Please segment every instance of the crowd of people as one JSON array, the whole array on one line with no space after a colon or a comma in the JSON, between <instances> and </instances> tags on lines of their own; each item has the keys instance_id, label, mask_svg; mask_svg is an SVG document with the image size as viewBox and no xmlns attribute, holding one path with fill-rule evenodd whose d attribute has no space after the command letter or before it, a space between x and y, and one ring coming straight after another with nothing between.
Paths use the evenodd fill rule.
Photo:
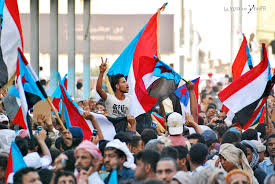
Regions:
<instances>
[{"instance_id":1,"label":"crowd of people","mask_svg":"<svg viewBox=\"0 0 275 184\"><path fill-rule=\"evenodd\" d=\"M253 126L245 130L226 120L226 113L220 110L222 105L216 95L230 82L230 78L226 76L227 82L213 80L210 74L199 94L199 107L195 98L194 85L190 81L187 85L190 96L190 113L184 113L184 120L182 114L173 110L168 110L169 103L161 103L153 111L161 116L164 121L164 125L151 118L151 113L144 118L136 118L129 113L130 100L127 94L129 90L128 84L124 76L119 74L112 78L111 85L114 94L110 94L102 89L103 77L107 67L106 61L101 63L96 89L101 99L97 101L93 99L76 101L78 105L85 111L82 115L85 119L90 120L96 130L90 140L83 140L83 130L78 127L67 127L64 131L57 121L55 116L47 117L39 115L36 121L32 120L32 127L33 135L30 139L27 131L15 124L6 114L5 107L1 106L0 125L0 183L5 183L9 155L11 143L14 140L22 155L27 167L9 175L6 183L23 184L86 184L110 184L115 183L128 184L220 184L224 183L233 184L268 184L275 183L275 131L274 127L275 115L275 99L270 95L268 102L268 117L265 117L265 123L255 122ZM99 126L101 122L89 112L100 114L116 119L126 118L126 124L118 122L114 124L116 134L112 140L104 140L103 131ZM2 94L3 98L7 94ZM42 127L41 131L38 127Z\"/></svg>"}]
</instances>

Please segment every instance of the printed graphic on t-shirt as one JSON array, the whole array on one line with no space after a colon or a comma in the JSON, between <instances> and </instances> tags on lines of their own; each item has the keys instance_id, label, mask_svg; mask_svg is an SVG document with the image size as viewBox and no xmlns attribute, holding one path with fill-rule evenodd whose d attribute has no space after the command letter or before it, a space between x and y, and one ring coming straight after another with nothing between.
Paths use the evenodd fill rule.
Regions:
<instances>
[{"instance_id":1,"label":"printed graphic on t-shirt","mask_svg":"<svg viewBox=\"0 0 275 184\"><path fill-rule=\"evenodd\" d=\"M119 100L113 95L108 94L107 98L105 102L106 108L108 112L108 116L116 118L117 117L124 117L128 115L129 99L127 96L124 100Z\"/></svg>"},{"instance_id":2,"label":"printed graphic on t-shirt","mask_svg":"<svg viewBox=\"0 0 275 184\"><path fill-rule=\"evenodd\" d=\"M112 111L112 115L117 116L126 116L127 112L128 109L126 105L121 105L113 104Z\"/></svg>"}]
</instances>

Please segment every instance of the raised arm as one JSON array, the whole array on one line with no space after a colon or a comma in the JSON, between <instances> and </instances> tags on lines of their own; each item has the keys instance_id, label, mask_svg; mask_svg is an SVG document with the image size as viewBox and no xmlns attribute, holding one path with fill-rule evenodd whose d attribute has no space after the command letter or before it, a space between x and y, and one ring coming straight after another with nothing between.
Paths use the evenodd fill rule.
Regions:
<instances>
[{"instance_id":1,"label":"raised arm","mask_svg":"<svg viewBox=\"0 0 275 184\"><path fill-rule=\"evenodd\" d=\"M91 113L87 112L83 112L83 117L88 120L90 120L94 128L95 129L99 132L98 133L99 140L103 140L104 138L100 127L99 126L99 125L96 119Z\"/></svg>"},{"instance_id":2,"label":"raised arm","mask_svg":"<svg viewBox=\"0 0 275 184\"><path fill-rule=\"evenodd\" d=\"M198 123L198 106L196 97L194 87L196 86L190 81L189 80L189 84L186 85L189 92L190 98L190 108L191 114L193 117L195 122Z\"/></svg>"},{"instance_id":3,"label":"raised arm","mask_svg":"<svg viewBox=\"0 0 275 184\"><path fill-rule=\"evenodd\" d=\"M47 155L47 156L51 157L50 151L49 150L45 142L46 136L47 138L46 132L43 128L38 134L37 136L37 140L41 148L43 156Z\"/></svg>"},{"instance_id":4,"label":"raised arm","mask_svg":"<svg viewBox=\"0 0 275 184\"><path fill-rule=\"evenodd\" d=\"M102 88L102 83L104 74L107 68L107 57L104 63L102 56L101 58L102 62L99 68L100 70L100 71L97 82L96 86L96 90L100 96L104 101L107 99L107 94Z\"/></svg>"}]
</instances>

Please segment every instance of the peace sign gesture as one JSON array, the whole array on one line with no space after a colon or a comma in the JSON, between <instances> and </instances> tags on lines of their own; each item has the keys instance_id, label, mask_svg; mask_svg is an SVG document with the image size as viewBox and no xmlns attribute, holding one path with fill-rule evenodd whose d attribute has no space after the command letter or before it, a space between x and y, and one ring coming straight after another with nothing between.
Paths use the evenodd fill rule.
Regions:
<instances>
[{"instance_id":1,"label":"peace sign gesture","mask_svg":"<svg viewBox=\"0 0 275 184\"><path fill-rule=\"evenodd\" d=\"M105 62L101 56L101 60L102 62L99 68L100 69L100 73L104 73L106 71L107 67L107 59L106 57Z\"/></svg>"}]
</instances>

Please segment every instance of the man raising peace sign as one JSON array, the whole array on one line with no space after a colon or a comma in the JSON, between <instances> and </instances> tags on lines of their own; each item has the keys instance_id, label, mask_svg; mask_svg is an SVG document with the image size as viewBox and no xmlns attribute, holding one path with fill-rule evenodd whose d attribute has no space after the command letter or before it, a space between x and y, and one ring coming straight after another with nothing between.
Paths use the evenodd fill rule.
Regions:
<instances>
[{"instance_id":1,"label":"man raising peace sign","mask_svg":"<svg viewBox=\"0 0 275 184\"><path fill-rule=\"evenodd\" d=\"M129 89L129 87L124 75L120 74L113 76L111 82L111 86L114 92L114 95L107 94L102 88L102 83L104 72L106 71L107 67L107 59L104 61L101 57L102 62L100 66L100 71L97 82L96 89L96 90L100 96L105 102L106 108L110 117L115 117L113 118L120 117L124 117L128 115L129 111L128 112L129 102L129 98L125 96L125 93L128 93Z\"/></svg>"}]
</instances>

